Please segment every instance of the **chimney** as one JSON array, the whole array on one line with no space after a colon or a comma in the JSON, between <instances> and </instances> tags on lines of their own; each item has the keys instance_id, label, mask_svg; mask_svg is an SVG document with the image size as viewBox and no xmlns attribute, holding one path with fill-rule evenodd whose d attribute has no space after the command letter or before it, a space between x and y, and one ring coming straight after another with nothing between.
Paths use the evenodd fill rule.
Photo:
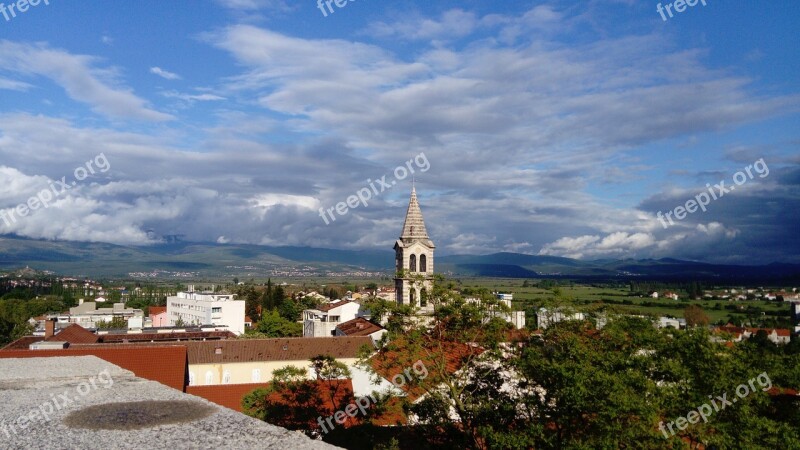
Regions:
<instances>
[{"instance_id":1,"label":"chimney","mask_svg":"<svg viewBox=\"0 0 800 450\"><path fill-rule=\"evenodd\" d=\"M55 334L55 327L56 319L49 319L45 321L45 336L44 334L45 339L49 338Z\"/></svg>"}]
</instances>

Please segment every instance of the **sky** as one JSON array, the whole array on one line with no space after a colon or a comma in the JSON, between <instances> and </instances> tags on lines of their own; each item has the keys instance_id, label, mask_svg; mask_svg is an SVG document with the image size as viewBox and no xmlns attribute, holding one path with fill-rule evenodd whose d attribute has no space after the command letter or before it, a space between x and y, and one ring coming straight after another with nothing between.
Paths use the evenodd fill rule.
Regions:
<instances>
[{"instance_id":1,"label":"sky","mask_svg":"<svg viewBox=\"0 0 800 450\"><path fill-rule=\"evenodd\" d=\"M184 241L388 250L399 236L413 183L438 254L485 254L503 251L587 259L664 257L732 264L800 262L800 54L797 27L800 5L796 0L706 0L690 6L646 0L506 1L339 0L340 6L310 0L44 1L11 9L8 0L0 8L0 235L147 246L178 237Z\"/></svg>"}]
</instances>

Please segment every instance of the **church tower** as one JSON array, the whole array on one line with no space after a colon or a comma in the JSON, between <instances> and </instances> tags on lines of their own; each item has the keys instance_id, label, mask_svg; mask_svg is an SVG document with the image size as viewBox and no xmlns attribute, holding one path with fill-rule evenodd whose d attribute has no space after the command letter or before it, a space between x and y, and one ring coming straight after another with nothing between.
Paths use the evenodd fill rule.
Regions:
<instances>
[{"instance_id":1,"label":"church tower","mask_svg":"<svg viewBox=\"0 0 800 450\"><path fill-rule=\"evenodd\" d=\"M432 291L432 282L434 270L434 252L435 246L428 236L416 194L415 187L412 186L411 196L401 236L395 243L394 248L396 255L396 276L395 280L396 300L397 304L410 304L421 308L422 312L433 312L434 308L433 302L429 300L429 295Z\"/></svg>"}]
</instances>

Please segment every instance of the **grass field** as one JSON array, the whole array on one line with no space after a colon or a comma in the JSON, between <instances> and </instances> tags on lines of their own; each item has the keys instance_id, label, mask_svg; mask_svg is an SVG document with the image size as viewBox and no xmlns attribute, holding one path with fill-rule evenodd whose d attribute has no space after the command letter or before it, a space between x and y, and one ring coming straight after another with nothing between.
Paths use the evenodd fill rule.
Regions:
<instances>
[{"instance_id":1,"label":"grass field","mask_svg":"<svg viewBox=\"0 0 800 450\"><path fill-rule=\"evenodd\" d=\"M602 304L606 304L616 311L632 314L662 316L683 317L685 308L690 305L696 305L702 307L712 323L726 320L732 315L743 318L761 315L787 320L790 316L789 304L781 302L759 301L694 300L683 299L679 300L632 296L627 286L597 286L574 284L557 287L558 295L555 290L536 287L522 287L525 280L511 279L477 278L459 279L461 288L485 288L491 291L514 294L514 309L533 311L539 307L551 304L561 304L568 305L579 311L591 310Z\"/></svg>"}]
</instances>

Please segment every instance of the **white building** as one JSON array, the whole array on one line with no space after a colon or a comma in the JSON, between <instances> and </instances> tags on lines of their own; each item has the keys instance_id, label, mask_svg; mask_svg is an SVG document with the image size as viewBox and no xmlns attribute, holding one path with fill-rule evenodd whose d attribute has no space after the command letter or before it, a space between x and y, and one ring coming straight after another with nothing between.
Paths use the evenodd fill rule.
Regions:
<instances>
[{"instance_id":1,"label":"white building","mask_svg":"<svg viewBox=\"0 0 800 450\"><path fill-rule=\"evenodd\" d=\"M526 321L525 311L513 311L511 302L513 298L513 294L506 294L494 293L499 302L507 307L509 311L499 311L493 307L488 311L486 312L488 317L497 317L513 325L517 329L525 329ZM463 300L472 303L480 304L481 303L480 299L473 297L468 297Z\"/></svg>"},{"instance_id":2,"label":"white building","mask_svg":"<svg viewBox=\"0 0 800 450\"><path fill-rule=\"evenodd\" d=\"M237 335L244 333L245 309L245 300L235 300L235 296L231 294L216 294L208 292L180 292L175 296L167 297L167 316L170 326L175 326L180 319L185 325L226 325L227 329Z\"/></svg>"},{"instance_id":3,"label":"white building","mask_svg":"<svg viewBox=\"0 0 800 450\"><path fill-rule=\"evenodd\" d=\"M678 329L685 328L685 322L682 327L679 319L663 316L659 317L658 321L655 325L659 328L671 328Z\"/></svg>"},{"instance_id":4,"label":"white building","mask_svg":"<svg viewBox=\"0 0 800 450\"><path fill-rule=\"evenodd\" d=\"M84 328L91 329L96 328L98 323L103 322L109 323L116 319L122 318L127 324L127 329L142 329L144 313L142 309L127 309L123 303L114 303L112 307L97 308L97 303L80 300L78 306L70 308L69 313L67 314L48 315L47 319L56 319L61 327L74 323L79 325Z\"/></svg>"},{"instance_id":5,"label":"white building","mask_svg":"<svg viewBox=\"0 0 800 450\"><path fill-rule=\"evenodd\" d=\"M341 324L352 320L356 318L360 309L360 304L352 301L340 301L340 302L328 304L315 309L303 310L303 337L328 337L336 335L336 327Z\"/></svg>"},{"instance_id":6,"label":"white building","mask_svg":"<svg viewBox=\"0 0 800 450\"><path fill-rule=\"evenodd\" d=\"M540 308L537 313L537 323L539 329L545 329L556 323L567 320L585 320L586 316L582 312L577 312L570 314L565 313L560 310L549 310L545 308Z\"/></svg>"}]
</instances>

